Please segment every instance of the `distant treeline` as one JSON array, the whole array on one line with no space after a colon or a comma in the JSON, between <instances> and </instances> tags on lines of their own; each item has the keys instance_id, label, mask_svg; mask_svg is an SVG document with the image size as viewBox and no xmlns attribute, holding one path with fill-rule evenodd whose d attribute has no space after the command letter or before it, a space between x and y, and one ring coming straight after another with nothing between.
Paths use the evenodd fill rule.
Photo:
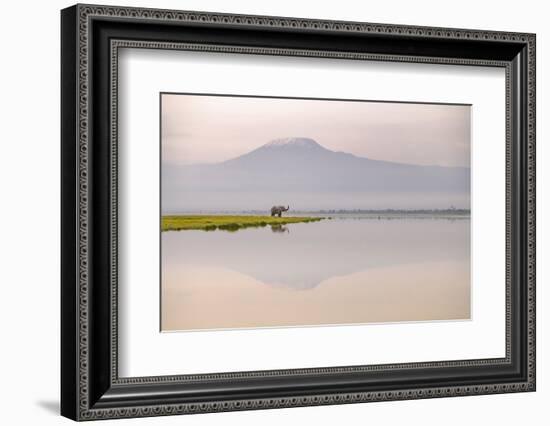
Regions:
<instances>
[{"instance_id":1,"label":"distant treeline","mask_svg":"<svg viewBox=\"0 0 550 426\"><path fill-rule=\"evenodd\" d=\"M452 215L458 216L460 215L467 216L471 214L470 209L449 208L447 209L332 209L310 210L295 210L291 208L288 214L289 217L296 214L307 215L313 214L322 215L353 214L358 215L362 214L379 215ZM265 215L268 210L221 210L219 211L198 211L178 213L178 215L222 215L237 214L260 215ZM173 215L177 213L169 213Z\"/></svg>"},{"instance_id":2,"label":"distant treeline","mask_svg":"<svg viewBox=\"0 0 550 426\"><path fill-rule=\"evenodd\" d=\"M465 215L470 215L470 209L464 209L450 208L448 209L355 209L351 210L345 209L341 209L321 210L309 213L330 214L395 214L397 215L412 214L419 215L417 214L435 215L442 214Z\"/></svg>"}]
</instances>

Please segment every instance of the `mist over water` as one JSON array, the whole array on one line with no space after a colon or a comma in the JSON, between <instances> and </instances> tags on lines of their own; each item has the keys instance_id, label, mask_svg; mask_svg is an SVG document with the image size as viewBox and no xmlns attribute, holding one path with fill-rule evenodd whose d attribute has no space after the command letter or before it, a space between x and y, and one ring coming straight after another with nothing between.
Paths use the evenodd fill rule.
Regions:
<instances>
[{"instance_id":1,"label":"mist over water","mask_svg":"<svg viewBox=\"0 0 550 426\"><path fill-rule=\"evenodd\" d=\"M163 200L162 208L163 214L217 213L221 212L268 211L274 205L291 205L291 211L303 211L338 210L343 208L347 210L364 209L401 209L405 210L416 209L446 209L452 207L470 209L470 198L469 193L409 192L386 193L368 192L343 192L324 193L314 192L302 193L289 191L281 192L234 192L230 194L216 191L204 192L199 195L189 191L183 191L176 197L172 198L178 201L172 203L169 199Z\"/></svg>"}]
</instances>

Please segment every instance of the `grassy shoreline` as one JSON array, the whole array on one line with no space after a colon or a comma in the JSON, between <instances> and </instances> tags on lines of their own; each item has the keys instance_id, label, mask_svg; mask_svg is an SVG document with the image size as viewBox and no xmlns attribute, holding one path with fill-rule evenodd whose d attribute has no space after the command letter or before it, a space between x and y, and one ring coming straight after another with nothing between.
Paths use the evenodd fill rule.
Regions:
<instances>
[{"instance_id":1,"label":"grassy shoreline","mask_svg":"<svg viewBox=\"0 0 550 426\"><path fill-rule=\"evenodd\" d=\"M324 217L281 217L242 215L233 215L229 216L219 215L180 215L176 216L163 216L161 223L161 231L197 230L210 231L216 230L235 231L239 229L258 227L264 227L270 225L283 225L295 223L299 223L316 222L325 219Z\"/></svg>"}]
</instances>

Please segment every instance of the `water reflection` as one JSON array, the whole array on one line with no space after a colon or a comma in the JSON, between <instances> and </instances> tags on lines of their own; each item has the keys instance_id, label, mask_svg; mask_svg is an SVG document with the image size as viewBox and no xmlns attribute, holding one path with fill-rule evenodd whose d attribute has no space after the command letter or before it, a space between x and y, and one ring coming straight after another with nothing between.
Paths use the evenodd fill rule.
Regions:
<instances>
[{"instance_id":1,"label":"water reflection","mask_svg":"<svg viewBox=\"0 0 550 426\"><path fill-rule=\"evenodd\" d=\"M288 233L290 232L288 226L280 224L273 224L275 225L270 225L271 227L271 231L274 233Z\"/></svg>"},{"instance_id":2,"label":"water reflection","mask_svg":"<svg viewBox=\"0 0 550 426\"><path fill-rule=\"evenodd\" d=\"M382 220L356 217L353 221L336 219L312 223L303 223L242 230L235 233L191 231L162 233L162 259L163 329L216 328L252 327L335 323L430 319L469 318L470 220L450 220L402 219ZM276 239L274 233L285 237Z\"/></svg>"}]
</instances>

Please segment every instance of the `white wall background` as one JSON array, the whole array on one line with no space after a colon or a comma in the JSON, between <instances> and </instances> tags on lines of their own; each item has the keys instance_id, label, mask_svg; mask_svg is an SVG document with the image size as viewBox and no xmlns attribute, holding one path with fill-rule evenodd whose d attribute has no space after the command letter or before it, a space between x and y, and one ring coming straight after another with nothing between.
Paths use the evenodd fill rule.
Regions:
<instances>
[{"instance_id":1,"label":"white wall background","mask_svg":"<svg viewBox=\"0 0 550 426\"><path fill-rule=\"evenodd\" d=\"M0 179L2 207L0 211L0 329L0 386L1 416L3 424L69 424L68 420L58 416L59 392L59 38L59 10L73 3L65 1L55 0L46 2L32 1L10 2L2 6L0 88ZM106 1L102 4L122 4L136 6L363 21L420 25L533 32L537 33L538 179L538 313L538 391L534 393L305 408L148 419L120 420L118 424L165 424L210 425L351 424L465 425L486 422L503 425L530 424L547 424L550 395L550 314L550 293L546 287L550 278L550 231L547 219L550 215L550 150L546 142L549 135L550 96L547 79L550 74L550 34L544 2L535 0L513 1L506 0L445 2L428 0L372 2L345 0L327 2L298 0L257 1L247 0L212 0Z\"/></svg>"}]
</instances>

